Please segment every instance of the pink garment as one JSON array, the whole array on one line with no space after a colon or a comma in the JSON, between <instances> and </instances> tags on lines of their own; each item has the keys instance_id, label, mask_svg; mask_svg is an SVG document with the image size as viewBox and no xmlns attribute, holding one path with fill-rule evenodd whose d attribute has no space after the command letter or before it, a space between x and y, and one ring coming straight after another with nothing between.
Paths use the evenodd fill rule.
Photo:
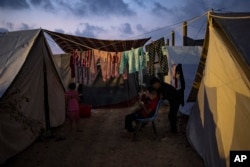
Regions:
<instances>
[{"instance_id":1,"label":"pink garment","mask_svg":"<svg viewBox=\"0 0 250 167\"><path fill-rule=\"evenodd\" d=\"M94 75L97 73L97 62L100 58L100 53L101 51L95 49L93 50L92 51L92 55L90 65L90 73Z\"/></svg>"},{"instance_id":2,"label":"pink garment","mask_svg":"<svg viewBox=\"0 0 250 167\"><path fill-rule=\"evenodd\" d=\"M121 57L122 56L120 52L116 53L117 52L110 52L97 50L93 49L92 54L90 66L90 72L92 76L95 76L97 72L97 66L96 64L99 59L100 59L101 73L102 73L103 81L105 82L111 78L112 77L118 77L119 75L119 69ZM125 73L125 79L127 75Z\"/></svg>"},{"instance_id":3,"label":"pink garment","mask_svg":"<svg viewBox=\"0 0 250 167\"><path fill-rule=\"evenodd\" d=\"M107 67L106 65L107 69L105 70L107 70L106 75L107 73L107 79L108 81L111 77L112 73L112 56L111 52L107 52Z\"/></svg>"},{"instance_id":4,"label":"pink garment","mask_svg":"<svg viewBox=\"0 0 250 167\"><path fill-rule=\"evenodd\" d=\"M66 92L65 95L66 99L67 107L68 112L79 112L79 104L78 100L79 96L78 92L74 90L70 90Z\"/></svg>"},{"instance_id":5,"label":"pink garment","mask_svg":"<svg viewBox=\"0 0 250 167\"><path fill-rule=\"evenodd\" d=\"M112 55L112 60L111 69L111 73L112 77L118 77L119 75L120 62L121 58L121 52L113 52Z\"/></svg>"}]
</instances>

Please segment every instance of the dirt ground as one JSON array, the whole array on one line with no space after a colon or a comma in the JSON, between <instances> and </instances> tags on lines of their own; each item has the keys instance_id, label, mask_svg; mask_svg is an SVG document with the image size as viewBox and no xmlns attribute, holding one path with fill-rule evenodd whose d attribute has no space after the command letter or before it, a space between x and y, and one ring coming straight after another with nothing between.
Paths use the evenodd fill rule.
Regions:
<instances>
[{"instance_id":1,"label":"dirt ground","mask_svg":"<svg viewBox=\"0 0 250 167\"><path fill-rule=\"evenodd\" d=\"M186 118L181 117L179 124L179 132L175 136L168 132L167 107L162 106L156 121L156 126L160 137L157 138L153 131L151 124L147 124L138 134L137 141L132 141L131 138L126 138L127 133L124 129L124 118L126 114L131 112L131 108L115 109L97 109L93 111L91 117L81 119L80 124L83 131L81 132L70 131L70 130L67 120L64 125L52 131L54 138L44 140L39 139L23 152L12 158L3 165L5 167L75 167L195 167L205 167L202 160L188 143L185 136Z\"/></svg>"}]
</instances>

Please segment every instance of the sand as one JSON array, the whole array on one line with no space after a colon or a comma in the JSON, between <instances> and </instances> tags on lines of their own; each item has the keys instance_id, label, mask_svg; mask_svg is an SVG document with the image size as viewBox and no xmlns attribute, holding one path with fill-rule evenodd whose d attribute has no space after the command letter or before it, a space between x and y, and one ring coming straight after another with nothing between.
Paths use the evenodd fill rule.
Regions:
<instances>
[{"instance_id":1,"label":"sand","mask_svg":"<svg viewBox=\"0 0 250 167\"><path fill-rule=\"evenodd\" d=\"M7 161L3 166L8 167L82 167L195 167L204 167L203 161L189 144L186 139L185 134L185 130L187 119L186 117L180 117L179 126L179 131L176 135L172 135L168 130L169 128L167 116L167 107L162 106L156 121L156 125L159 136L158 138L154 133L151 124L149 123L138 133L136 142L128 137L127 133L124 129L124 116L129 113L131 108L113 109L94 109L90 118L82 118L80 121L80 126L83 132L70 131L68 119L63 126L53 129L52 132L53 138L48 139L40 138L34 142L31 146L21 153Z\"/></svg>"}]
</instances>

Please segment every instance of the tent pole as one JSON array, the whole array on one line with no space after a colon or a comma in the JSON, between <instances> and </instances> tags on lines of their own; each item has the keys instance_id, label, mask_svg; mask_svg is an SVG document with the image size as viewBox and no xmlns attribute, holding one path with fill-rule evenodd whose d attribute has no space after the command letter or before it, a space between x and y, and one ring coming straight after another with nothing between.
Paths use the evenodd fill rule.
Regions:
<instances>
[{"instance_id":1,"label":"tent pole","mask_svg":"<svg viewBox=\"0 0 250 167\"><path fill-rule=\"evenodd\" d=\"M183 46L187 46L187 22L185 22L187 21L183 22Z\"/></svg>"},{"instance_id":2,"label":"tent pole","mask_svg":"<svg viewBox=\"0 0 250 167\"><path fill-rule=\"evenodd\" d=\"M47 76L47 71L46 67L45 60L43 60L44 77L44 100L45 116L45 120L46 130L44 135L46 136L44 137L47 137L51 135L50 130L50 123L49 108L48 95L48 91Z\"/></svg>"},{"instance_id":3,"label":"tent pole","mask_svg":"<svg viewBox=\"0 0 250 167\"><path fill-rule=\"evenodd\" d=\"M172 46L175 46L175 32L173 30L171 34L172 36Z\"/></svg>"}]
</instances>

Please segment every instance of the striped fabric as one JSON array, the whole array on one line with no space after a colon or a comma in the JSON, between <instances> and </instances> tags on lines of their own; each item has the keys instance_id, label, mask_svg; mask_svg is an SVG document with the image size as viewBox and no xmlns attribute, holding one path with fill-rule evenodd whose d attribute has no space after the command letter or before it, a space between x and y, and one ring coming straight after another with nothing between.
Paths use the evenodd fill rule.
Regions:
<instances>
[{"instance_id":1,"label":"striped fabric","mask_svg":"<svg viewBox=\"0 0 250 167\"><path fill-rule=\"evenodd\" d=\"M111 52L122 52L128 50L132 48L137 48L143 46L150 38L139 39L135 40L104 40L89 38L76 36L64 34L47 30L43 31L50 35L55 42L60 46L65 53L69 53L73 50L86 51L86 50L95 49Z\"/></svg>"}]
</instances>

